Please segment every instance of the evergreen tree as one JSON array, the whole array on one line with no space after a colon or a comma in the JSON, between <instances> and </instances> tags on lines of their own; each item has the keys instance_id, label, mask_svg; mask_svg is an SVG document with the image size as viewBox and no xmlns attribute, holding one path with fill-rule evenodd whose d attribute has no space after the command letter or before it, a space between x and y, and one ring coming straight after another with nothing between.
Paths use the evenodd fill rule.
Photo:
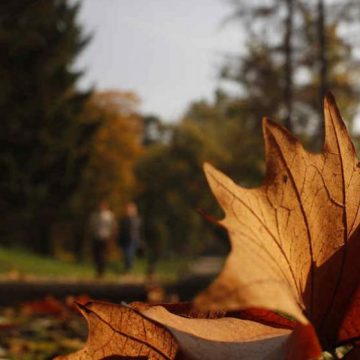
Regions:
<instances>
[{"instance_id":1,"label":"evergreen tree","mask_svg":"<svg viewBox=\"0 0 360 360\"><path fill-rule=\"evenodd\" d=\"M87 159L87 150L86 145L93 132L95 125L82 123L78 118L90 93L76 90L75 85L81 73L74 71L71 66L75 58L88 42L89 38L84 37L76 20L79 4L71 5L65 0L51 0L21 1L5 0L0 2L0 79L0 107L1 111L0 130L0 208L4 214L1 219L0 228L3 239L12 239L17 235L29 242L38 251L49 252L49 227L62 214L66 213L72 195L76 189L82 170Z\"/></svg>"}]
</instances>

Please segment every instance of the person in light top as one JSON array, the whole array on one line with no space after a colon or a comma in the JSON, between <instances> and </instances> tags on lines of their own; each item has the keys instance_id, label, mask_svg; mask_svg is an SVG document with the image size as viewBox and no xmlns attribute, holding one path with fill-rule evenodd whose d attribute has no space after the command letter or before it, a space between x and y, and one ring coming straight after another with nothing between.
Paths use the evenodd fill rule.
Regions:
<instances>
[{"instance_id":1,"label":"person in light top","mask_svg":"<svg viewBox=\"0 0 360 360\"><path fill-rule=\"evenodd\" d=\"M90 214L89 225L90 234L92 241L92 246L94 263L97 276L100 277L103 275L105 269L106 261L106 252L108 244L111 238L115 236L116 230L116 224L115 217L113 213L110 209L108 202L104 200L100 201L96 210Z\"/></svg>"}]
</instances>

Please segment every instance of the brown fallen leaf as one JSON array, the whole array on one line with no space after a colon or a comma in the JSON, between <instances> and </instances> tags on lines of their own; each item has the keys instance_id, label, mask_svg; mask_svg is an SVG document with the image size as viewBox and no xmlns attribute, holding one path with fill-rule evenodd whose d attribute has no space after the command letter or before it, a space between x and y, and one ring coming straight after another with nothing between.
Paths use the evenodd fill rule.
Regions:
<instances>
[{"instance_id":1,"label":"brown fallen leaf","mask_svg":"<svg viewBox=\"0 0 360 360\"><path fill-rule=\"evenodd\" d=\"M141 313L145 316L165 326L173 335L177 341L182 354L187 359L199 360L204 359L210 360L227 359L246 359L261 360L259 359L277 360L286 356L288 341L291 335L291 331L287 329L275 328L251 321L237 319L229 317L214 319L187 318L173 314L168 311L163 307L157 305Z\"/></svg>"},{"instance_id":2,"label":"brown fallen leaf","mask_svg":"<svg viewBox=\"0 0 360 360\"><path fill-rule=\"evenodd\" d=\"M57 357L58 360L66 359L73 360L92 360L108 358L113 358L121 356L127 358L170 359L174 359L177 352L178 347L177 343L171 334L162 326L142 316L138 311L126 306L101 302L90 302L85 305L78 305L80 310L88 322L89 332L88 339L85 347L81 350L70 355Z\"/></svg>"},{"instance_id":3,"label":"brown fallen leaf","mask_svg":"<svg viewBox=\"0 0 360 360\"><path fill-rule=\"evenodd\" d=\"M279 311L291 316L304 325L312 321L323 347L327 349L335 347L344 316L359 282L360 271L359 206L360 173L359 164L353 145L332 96L328 95L325 100L325 140L323 152L316 155L305 150L297 139L281 126L265 118L263 122L267 167L267 173L263 185L254 189L242 188L210 165L205 164L205 172L212 191L225 212L225 218L219 223L227 228L231 240L232 250L220 275L211 286L196 298L197 307L205 309L232 309L261 308Z\"/></svg>"},{"instance_id":4,"label":"brown fallen leaf","mask_svg":"<svg viewBox=\"0 0 360 360\"><path fill-rule=\"evenodd\" d=\"M228 317L221 317L222 313L196 313L191 304L182 304L158 306L150 306L146 304L136 303L131 306L126 306L100 302L92 302L80 307L89 324L89 336L86 346L79 352L56 359L80 360L85 359L99 360L106 358L135 357L153 359L203 359L214 360L226 358L232 359L239 358L276 360L286 356L292 331L284 328L276 328L256 322ZM178 312L183 316L167 311L166 306L170 310Z\"/></svg>"},{"instance_id":5,"label":"brown fallen leaf","mask_svg":"<svg viewBox=\"0 0 360 360\"><path fill-rule=\"evenodd\" d=\"M68 317L69 313L69 309L60 301L52 296L47 296L43 299L25 302L21 306L21 312L27 315L51 315L59 317L64 318Z\"/></svg>"}]
</instances>

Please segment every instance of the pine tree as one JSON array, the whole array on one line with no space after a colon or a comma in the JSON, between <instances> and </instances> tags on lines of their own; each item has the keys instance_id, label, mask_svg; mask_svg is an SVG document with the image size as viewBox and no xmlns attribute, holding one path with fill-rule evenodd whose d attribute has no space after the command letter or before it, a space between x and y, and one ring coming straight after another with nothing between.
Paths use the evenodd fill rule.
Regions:
<instances>
[{"instance_id":1,"label":"pine tree","mask_svg":"<svg viewBox=\"0 0 360 360\"><path fill-rule=\"evenodd\" d=\"M79 4L71 5L65 0L12 1L5 0L0 2L0 76L1 80L0 93L1 118L0 123L0 209L4 215L1 219L0 228L2 239L15 239L15 233L26 239L37 250L49 253L49 227L61 214L65 213L72 195L76 189L82 170L87 159L87 150L86 145L94 130L95 124L83 124L78 118L90 93L77 91L75 84L82 73L73 71L71 64L90 39L83 36L76 20Z\"/></svg>"}]
</instances>

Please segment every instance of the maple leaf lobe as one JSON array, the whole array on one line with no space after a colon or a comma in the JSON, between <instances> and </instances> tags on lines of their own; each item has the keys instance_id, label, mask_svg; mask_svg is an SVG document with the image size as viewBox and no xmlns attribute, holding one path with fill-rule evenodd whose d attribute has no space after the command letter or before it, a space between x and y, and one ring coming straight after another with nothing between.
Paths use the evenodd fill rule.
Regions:
<instances>
[{"instance_id":1,"label":"maple leaf lobe","mask_svg":"<svg viewBox=\"0 0 360 360\"><path fill-rule=\"evenodd\" d=\"M211 286L197 297L196 304L202 309L244 309L252 307L280 311L293 317L305 325L311 320L319 334L325 338L327 343L334 343L347 306L358 283L360 247L357 231L360 220L359 202L360 174L355 150L332 95L328 94L324 103L325 127L325 138L323 152L316 154L306 151L301 144L288 130L266 118L263 119L266 160L266 176L262 185L253 189L246 189L239 186L226 176L208 164L203 165L211 189L225 213L225 217L220 223L228 230L232 248L223 270Z\"/></svg>"}]
</instances>

